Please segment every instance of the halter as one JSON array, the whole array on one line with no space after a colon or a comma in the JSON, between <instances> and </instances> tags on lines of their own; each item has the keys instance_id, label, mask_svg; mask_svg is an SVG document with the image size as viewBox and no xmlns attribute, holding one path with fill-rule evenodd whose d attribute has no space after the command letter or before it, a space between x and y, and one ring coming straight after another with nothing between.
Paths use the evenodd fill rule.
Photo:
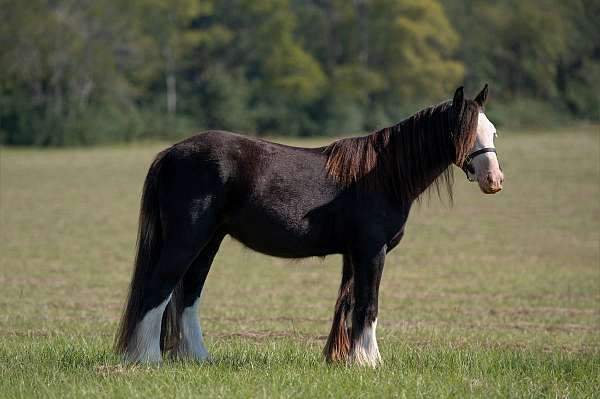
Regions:
<instances>
[{"instance_id":1,"label":"halter","mask_svg":"<svg viewBox=\"0 0 600 399\"><path fill-rule=\"evenodd\" d=\"M496 149L492 147L486 147L479 150L473 152L467 156L461 168L464 171L468 181L472 182L477 181L469 177L469 171L471 174L475 174L475 170L472 164L473 159L478 156L485 153L491 152L496 153Z\"/></svg>"}]
</instances>

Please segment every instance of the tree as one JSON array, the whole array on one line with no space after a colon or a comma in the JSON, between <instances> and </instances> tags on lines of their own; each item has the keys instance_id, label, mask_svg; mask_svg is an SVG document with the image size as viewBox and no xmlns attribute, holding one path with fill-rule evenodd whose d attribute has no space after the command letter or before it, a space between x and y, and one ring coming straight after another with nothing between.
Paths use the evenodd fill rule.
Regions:
<instances>
[{"instance_id":1,"label":"tree","mask_svg":"<svg viewBox=\"0 0 600 399\"><path fill-rule=\"evenodd\" d=\"M337 0L315 0L308 2L296 2L295 6L300 17L300 36L307 47L319 60L328 74L329 84L325 109L326 118L333 120L325 123L339 133L343 133L334 127L345 126L344 121L353 120L360 123L353 130L371 129L398 120L407 109L414 109L415 105L445 97L462 79L464 65L453 56L459 42L459 37L453 29L438 1L388 0L356 0L352 2ZM361 117L356 119L356 112L361 113Z\"/></svg>"},{"instance_id":2,"label":"tree","mask_svg":"<svg viewBox=\"0 0 600 399\"><path fill-rule=\"evenodd\" d=\"M524 112L521 108L535 106L545 108L544 115L537 116L538 121L542 118L553 120L549 114L564 114L568 112L576 116L599 120L600 66L600 32L598 22L600 11L598 2L587 0L573 0L568 2L555 0L533 0L529 1L503 0L492 4L482 0L444 0L444 4L450 18L462 37L459 54L466 64L466 84L477 87L488 81L492 84L494 97L512 109L512 117Z\"/></svg>"},{"instance_id":3,"label":"tree","mask_svg":"<svg viewBox=\"0 0 600 399\"><path fill-rule=\"evenodd\" d=\"M131 78L137 74L143 77L145 68L139 56L143 49L136 44L137 32L127 25L127 13L122 13L123 9L127 10L127 2L113 1L66 1L56 2L41 0L33 0L27 3L6 1L0 6L3 22L0 34L3 49L0 61L3 71L0 81L0 95L3 105L0 115L6 143L17 144L59 145L78 143L87 143L114 139L117 133L107 120L107 114L111 115L110 121L130 118L127 114L135 111L136 79Z\"/></svg>"}]
</instances>

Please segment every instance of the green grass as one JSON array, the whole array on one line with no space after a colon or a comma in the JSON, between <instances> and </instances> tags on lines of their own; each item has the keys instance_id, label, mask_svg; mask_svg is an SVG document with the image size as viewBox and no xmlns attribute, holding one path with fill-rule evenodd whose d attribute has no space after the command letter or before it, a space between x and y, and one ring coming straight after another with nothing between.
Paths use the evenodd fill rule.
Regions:
<instances>
[{"instance_id":1,"label":"green grass","mask_svg":"<svg viewBox=\"0 0 600 399\"><path fill-rule=\"evenodd\" d=\"M600 137L597 127L545 132L506 132L496 141L506 177L505 190L495 196L485 196L456 171L455 205L451 208L434 198L413 209L404 241L388 256L381 289L378 336L384 364L376 370L325 364L320 354L329 325L338 286L341 257L292 261L262 256L228 239L222 245L206 285L201 312L206 341L215 359L214 364L166 363L160 367L123 367L110 349L130 275L141 186L149 163L162 145L143 145L88 149L54 150L0 149L0 397L281 397L467 397L599 397L600 373ZM313 146L321 142L293 142Z\"/></svg>"}]
</instances>

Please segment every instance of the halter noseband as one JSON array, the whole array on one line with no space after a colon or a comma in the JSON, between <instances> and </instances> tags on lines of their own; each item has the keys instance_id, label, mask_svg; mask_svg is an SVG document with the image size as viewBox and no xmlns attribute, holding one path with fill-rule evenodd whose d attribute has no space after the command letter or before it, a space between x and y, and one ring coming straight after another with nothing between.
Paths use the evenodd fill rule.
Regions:
<instances>
[{"instance_id":1,"label":"halter noseband","mask_svg":"<svg viewBox=\"0 0 600 399\"><path fill-rule=\"evenodd\" d=\"M482 154L491 152L496 153L496 149L492 147L486 147L479 150L473 152L468 155L465 160L461 168L465 173L467 180L472 182L476 180L469 177L469 172L475 175L475 171L472 162L474 158Z\"/></svg>"}]
</instances>

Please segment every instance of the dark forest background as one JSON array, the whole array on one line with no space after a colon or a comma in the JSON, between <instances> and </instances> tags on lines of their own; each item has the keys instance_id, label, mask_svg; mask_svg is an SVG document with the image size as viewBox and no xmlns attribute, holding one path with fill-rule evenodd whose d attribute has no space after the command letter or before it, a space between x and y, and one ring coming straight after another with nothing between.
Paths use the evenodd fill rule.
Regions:
<instances>
[{"instance_id":1,"label":"dark forest background","mask_svg":"<svg viewBox=\"0 0 600 399\"><path fill-rule=\"evenodd\" d=\"M491 101L488 113L496 125L512 127L548 127L579 121L600 122L600 2L596 0L496 0L307 0L0 0L0 144L49 146L82 145L143 139L174 139L210 127L254 134L302 136L354 134L394 123L415 112L419 107L447 99L458 85L464 84L472 96L489 81Z\"/></svg>"}]
</instances>

